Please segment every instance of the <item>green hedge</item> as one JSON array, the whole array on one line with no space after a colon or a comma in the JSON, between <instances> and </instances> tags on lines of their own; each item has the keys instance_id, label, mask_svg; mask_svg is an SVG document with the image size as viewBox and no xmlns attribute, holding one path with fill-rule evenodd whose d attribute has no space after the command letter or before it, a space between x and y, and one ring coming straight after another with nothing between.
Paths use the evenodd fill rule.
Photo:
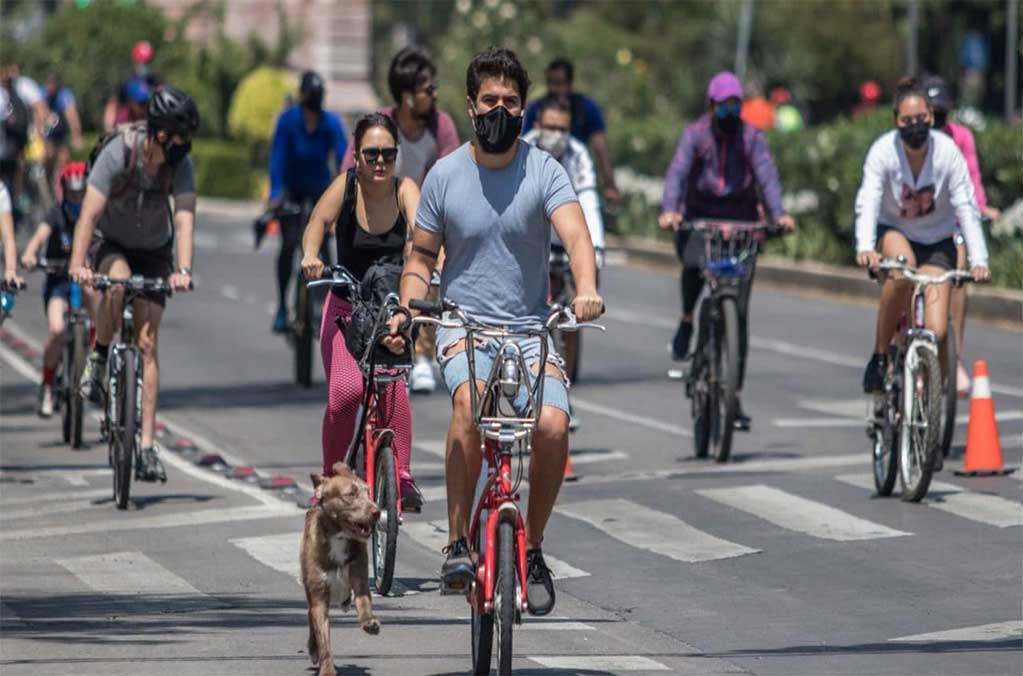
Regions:
<instances>
[{"instance_id":1,"label":"green hedge","mask_svg":"<svg viewBox=\"0 0 1023 676\"><path fill-rule=\"evenodd\" d=\"M205 139L195 139L191 154L195 168L197 192L204 196L234 199L262 199L261 191L266 177L265 169L253 167L251 145L246 143ZM83 134L83 147L74 154L76 159L85 160L98 138L98 134Z\"/></svg>"}]
</instances>

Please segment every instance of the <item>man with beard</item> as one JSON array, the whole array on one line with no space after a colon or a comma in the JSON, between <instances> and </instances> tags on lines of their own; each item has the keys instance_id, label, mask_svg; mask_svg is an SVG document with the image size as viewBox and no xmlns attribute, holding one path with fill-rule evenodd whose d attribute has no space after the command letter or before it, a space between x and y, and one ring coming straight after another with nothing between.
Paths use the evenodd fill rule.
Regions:
<instances>
[{"instance_id":1,"label":"man with beard","mask_svg":"<svg viewBox=\"0 0 1023 676\"><path fill-rule=\"evenodd\" d=\"M270 190L268 210L277 208L284 202L291 202L301 206L306 216L330 183L334 174L330 168L329 155L333 151L336 164L340 164L348 145L343 124L338 116L323 109L325 91L323 78L312 70L302 74L299 95L299 103L284 110L277 121L273 137L269 162ZM278 306L273 325L274 333L284 333L288 331L287 292L294 265L295 254L299 247L306 218L300 217L281 219L281 249L277 260Z\"/></svg>"},{"instance_id":2,"label":"man with beard","mask_svg":"<svg viewBox=\"0 0 1023 676\"><path fill-rule=\"evenodd\" d=\"M674 229L677 253L683 264L681 279L682 317L672 343L672 356L675 361L684 361L688 357L693 328L693 313L704 283L700 265L694 263L702 258L704 249L703 235L679 228L684 220L719 219L746 221L762 221L759 190L770 218L787 232L795 230L795 220L784 212L781 199L782 192L777 170L763 134L758 128L744 122L741 116L743 88L738 78L731 72L721 71L712 78L707 89L707 112L686 128L680 140L666 175L659 224L662 229ZM748 341L748 310L755 264L754 260L747 261L752 271L743 283L738 303L740 329L736 429L748 432L752 422L738 401L744 379Z\"/></svg>"},{"instance_id":3,"label":"man with beard","mask_svg":"<svg viewBox=\"0 0 1023 676\"><path fill-rule=\"evenodd\" d=\"M395 104L379 111L394 121L398 129L399 153L395 170L395 176L412 178L420 187L427 173L437 160L449 154L459 146L459 138L451 115L437 110L436 66L424 52L411 46L398 52L391 62L388 75L388 84ZM432 327L423 327L416 343L416 362L410 374L410 388L415 393L432 393L437 386L432 364L435 332ZM354 166L351 147L341 168L345 170Z\"/></svg>"}]
</instances>

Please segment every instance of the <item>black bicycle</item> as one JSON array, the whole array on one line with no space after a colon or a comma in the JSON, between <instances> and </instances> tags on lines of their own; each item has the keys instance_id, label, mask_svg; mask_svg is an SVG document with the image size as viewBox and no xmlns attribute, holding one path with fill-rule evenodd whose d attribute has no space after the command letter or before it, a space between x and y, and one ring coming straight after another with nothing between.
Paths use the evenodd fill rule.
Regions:
<instances>
[{"instance_id":1,"label":"black bicycle","mask_svg":"<svg viewBox=\"0 0 1023 676\"><path fill-rule=\"evenodd\" d=\"M740 341L739 296L751 273L751 262L757 254L761 240L779 231L774 226L764 223L723 220L699 220L683 224L683 228L702 233L705 244L705 252L702 270L708 292L700 302L698 309L699 320L696 345L689 370L685 377L686 395L690 400L694 429L694 448L696 458L706 458L712 447L717 462L726 462L730 455L736 412L739 375Z\"/></svg>"},{"instance_id":2,"label":"black bicycle","mask_svg":"<svg viewBox=\"0 0 1023 676\"><path fill-rule=\"evenodd\" d=\"M84 412L84 400L79 390L81 376L86 362L91 324L91 318L83 306L81 288L75 281L69 280L70 288L69 307L65 314L65 325L62 347L60 367L57 371L54 386L55 405L61 411L63 440L75 449L82 448L82 432ZM36 268L50 274L67 276L69 259L52 259L40 258Z\"/></svg>"},{"instance_id":3,"label":"black bicycle","mask_svg":"<svg viewBox=\"0 0 1023 676\"><path fill-rule=\"evenodd\" d=\"M576 295L575 281L571 271L567 251L560 245L552 244L549 260L550 298L550 303L563 307L571 307ZM582 332L571 332L574 338L571 342L569 338L570 332L557 330L552 335L558 353L565 362L566 374L571 382L575 382L578 378L582 346ZM574 348L568 344L574 341Z\"/></svg>"},{"instance_id":4,"label":"black bicycle","mask_svg":"<svg viewBox=\"0 0 1023 676\"><path fill-rule=\"evenodd\" d=\"M119 340L110 346L107 370L105 412L101 425L109 446L110 463L113 470L114 501L118 509L126 509L129 502L133 463L136 469L135 479L140 478L141 426L143 379L142 357L136 345L133 300L145 292L153 292L171 295L171 288L167 280L160 278L148 278L138 275L127 278L112 278L102 274L92 278L92 287L102 292L116 285L122 286L125 291Z\"/></svg>"}]
</instances>

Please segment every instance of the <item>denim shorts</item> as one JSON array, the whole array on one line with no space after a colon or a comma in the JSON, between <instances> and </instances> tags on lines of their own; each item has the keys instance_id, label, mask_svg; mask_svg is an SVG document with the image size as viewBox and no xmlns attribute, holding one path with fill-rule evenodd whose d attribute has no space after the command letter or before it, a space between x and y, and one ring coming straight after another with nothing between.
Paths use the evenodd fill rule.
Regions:
<instances>
[{"instance_id":1,"label":"denim shorts","mask_svg":"<svg viewBox=\"0 0 1023 676\"><path fill-rule=\"evenodd\" d=\"M470 380L466 350L459 350L451 355L445 355L446 349L466 337L464 329L438 328L436 341L437 345L436 353L441 372L448 390L452 397L459 387ZM543 397L543 407L555 407L569 414L568 381L548 374L544 380ZM481 339L485 341L475 347L475 367L477 380L484 381L489 376L501 342L493 339ZM540 343L538 338L520 338L515 341L520 347L527 366L532 369L540 358ZM513 403L518 415L526 415L528 406L528 393L523 386ZM564 377L564 363L555 350L552 340L548 339L548 363L557 367ZM531 383L536 383L531 369Z\"/></svg>"}]
</instances>

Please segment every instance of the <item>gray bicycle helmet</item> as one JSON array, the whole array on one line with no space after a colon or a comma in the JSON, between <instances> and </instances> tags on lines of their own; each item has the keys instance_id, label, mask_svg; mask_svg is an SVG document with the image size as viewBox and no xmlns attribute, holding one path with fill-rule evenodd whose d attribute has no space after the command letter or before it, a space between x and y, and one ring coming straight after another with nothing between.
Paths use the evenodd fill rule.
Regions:
<instances>
[{"instance_id":1,"label":"gray bicycle helmet","mask_svg":"<svg viewBox=\"0 0 1023 676\"><path fill-rule=\"evenodd\" d=\"M150 98L147 107L147 123L150 131L163 130L171 134L191 135L195 133L199 126L199 114L193 98L183 91L168 85L162 85Z\"/></svg>"}]
</instances>

